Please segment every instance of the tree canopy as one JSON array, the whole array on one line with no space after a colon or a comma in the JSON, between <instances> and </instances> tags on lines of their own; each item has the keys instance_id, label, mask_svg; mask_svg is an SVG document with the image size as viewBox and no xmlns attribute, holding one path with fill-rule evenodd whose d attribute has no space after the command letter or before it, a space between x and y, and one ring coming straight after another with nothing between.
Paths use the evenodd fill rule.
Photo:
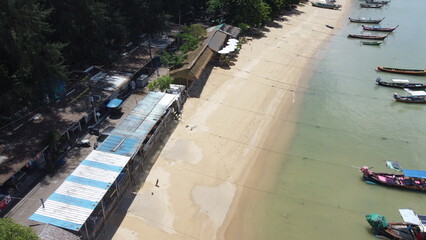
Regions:
<instances>
[{"instance_id":1,"label":"tree canopy","mask_svg":"<svg viewBox=\"0 0 426 240\"><path fill-rule=\"evenodd\" d=\"M0 28L3 32L0 36L0 83L2 87L0 91L0 118L13 114L19 108L37 106L49 94L45 85L51 85L55 82L67 82L68 70L79 69L93 65L108 65L118 58L125 47L131 42L138 43L142 36L150 36L167 30L171 22L187 26L191 18L196 18L206 25L213 25L217 19L224 22L238 26L259 27L274 17L279 15L281 11L291 5L296 4L300 0L154 0L130 0L126 1L114 0L2 0L0 4ZM184 44L180 51L188 51L197 45L191 34L184 33L179 36ZM202 33L198 29L191 29Z\"/></svg>"},{"instance_id":2,"label":"tree canopy","mask_svg":"<svg viewBox=\"0 0 426 240\"><path fill-rule=\"evenodd\" d=\"M39 238L34 232L31 228L20 225L15 223L9 218L0 218L0 240L38 240Z\"/></svg>"}]
</instances>

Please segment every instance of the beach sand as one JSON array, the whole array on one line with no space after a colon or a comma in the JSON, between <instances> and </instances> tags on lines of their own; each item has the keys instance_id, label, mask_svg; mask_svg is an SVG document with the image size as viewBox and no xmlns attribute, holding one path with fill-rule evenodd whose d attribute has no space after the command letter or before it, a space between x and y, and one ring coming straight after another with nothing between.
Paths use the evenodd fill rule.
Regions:
<instances>
[{"instance_id":1,"label":"beach sand","mask_svg":"<svg viewBox=\"0 0 426 240\"><path fill-rule=\"evenodd\" d=\"M295 123L288 121L290 112L294 112L300 100L295 94L298 89L308 87L299 85L311 59L327 40L339 27L345 12L345 6L350 0L338 1L343 7L343 11L330 10L312 7L309 2L265 28L263 37L249 41L243 46L237 58L229 68L214 67L205 85L200 98L189 98L185 105L181 121L169 139L146 180L127 212L113 239L262 239L258 234L258 224L262 217L262 200L273 194L274 180L285 159L285 147L292 135ZM324 25L332 25L335 29L328 28Z\"/></svg>"}]
</instances>

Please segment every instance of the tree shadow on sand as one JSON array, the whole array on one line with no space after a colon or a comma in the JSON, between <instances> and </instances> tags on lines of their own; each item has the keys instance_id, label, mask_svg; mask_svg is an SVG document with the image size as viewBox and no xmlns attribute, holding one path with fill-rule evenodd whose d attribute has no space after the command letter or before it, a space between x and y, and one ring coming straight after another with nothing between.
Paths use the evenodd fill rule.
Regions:
<instances>
[{"instance_id":1,"label":"tree shadow on sand","mask_svg":"<svg viewBox=\"0 0 426 240\"><path fill-rule=\"evenodd\" d=\"M280 16L276 17L275 19L268 22L263 26L260 28L254 28L247 30L245 35L254 39L259 39L267 36L265 33L270 32L270 28L283 28L283 22L287 22L288 20L287 16L288 17L293 16L297 16L303 14L304 12L299 10L296 8L289 8L289 9L282 11Z\"/></svg>"}]
</instances>

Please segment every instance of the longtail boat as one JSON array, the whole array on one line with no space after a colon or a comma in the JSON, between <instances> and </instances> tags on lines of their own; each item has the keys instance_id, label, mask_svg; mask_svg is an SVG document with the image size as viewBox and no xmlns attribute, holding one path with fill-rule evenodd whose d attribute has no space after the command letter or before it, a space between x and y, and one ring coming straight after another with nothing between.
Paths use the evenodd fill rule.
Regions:
<instances>
[{"instance_id":1,"label":"longtail boat","mask_svg":"<svg viewBox=\"0 0 426 240\"><path fill-rule=\"evenodd\" d=\"M408 88L415 89L422 88L426 88L426 84L422 83L410 83L409 80L401 79L392 79L392 82L383 82L379 76L376 80L376 84L382 86L398 88Z\"/></svg>"},{"instance_id":2,"label":"longtail boat","mask_svg":"<svg viewBox=\"0 0 426 240\"><path fill-rule=\"evenodd\" d=\"M380 173L371 171L368 166L364 166L360 169L363 174L363 178L366 182L370 182L391 187L410 190L422 191L426 191L426 171L412 170L405 169L401 169L402 174L387 173Z\"/></svg>"},{"instance_id":3,"label":"longtail boat","mask_svg":"<svg viewBox=\"0 0 426 240\"><path fill-rule=\"evenodd\" d=\"M364 18L353 18L349 17L350 22L361 23L377 24L381 22L385 17L384 17L381 19L374 19L368 18L370 19Z\"/></svg>"},{"instance_id":4,"label":"longtail boat","mask_svg":"<svg viewBox=\"0 0 426 240\"><path fill-rule=\"evenodd\" d=\"M393 97L397 102L412 103L426 103L426 95L415 95L401 96L396 93L394 93Z\"/></svg>"},{"instance_id":5,"label":"longtail boat","mask_svg":"<svg viewBox=\"0 0 426 240\"><path fill-rule=\"evenodd\" d=\"M384 42L382 41L362 41L360 42L364 45L376 45L377 46L381 44L382 43Z\"/></svg>"},{"instance_id":6,"label":"longtail boat","mask_svg":"<svg viewBox=\"0 0 426 240\"><path fill-rule=\"evenodd\" d=\"M390 28L382 27L377 25L373 26L368 26L363 25L362 24L363 30L373 31L388 32L392 32L398 27L400 26L398 25L395 27L388 27Z\"/></svg>"},{"instance_id":7,"label":"longtail boat","mask_svg":"<svg viewBox=\"0 0 426 240\"><path fill-rule=\"evenodd\" d=\"M405 222L387 222L385 217L378 214L369 214L365 216L368 223L372 226L374 234L378 237L382 237L387 239L396 240L421 240L425 239L425 232L424 220L426 216L420 215L415 214L413 210L409 209L399 209L401 215L404 221Z\"/></svg>"},{"instance_id":8,"label":"longtail boat","mask_svg":"<svg viewBox=\"0 0 426 240\"><path fill-rule=\"evenodd\" d=\"M383 4L372 4L366 3L362 3L360 4L361 8L379 8L383 7Z\"/></svg>"},{"instance_id":9,"label":"longtail boat","mask_svg":"<svg viewBox=\"0 0 426 240\"><path fill-rule=\"evenodd\" d=\"M389 35L376 35L378 36L372 35L355 34L349 34L348 37L351 38L367 39L376 40L383 40Z\"/></svg>"},{"instance_id":10,"label":"longtail boat","mask_svg":"<svg viewBox=\"0 0 426 240\"><path fill-rule=\"evenodd\" d=\"M315 2L311 2L312 6L323 8L332 9L337 9L341 8L341 5L332 3L330 2L321 2L317 1Z\"/></svg>"},{"instance_id":11,"label":"longtail boat","mask_svg":"<svg viewBox=\"0 0 426 240\"><path fill-rule=\"evenodd\" d=\"M387 4L391 1L385 0L380 1L372 0L366 0L366 3L373 4Z\"/></svg>"},{"instance_id":12,"label":"longtail boat","mask_svg":"<svg viewBox=\"0 0 426 240\"><path fill-rule=\"evenodd\" d=\"M382 71L396 73L404 74L419 75L426 75L426 70L418 69L404 69L398 68L384 67L379 66L376 70L378 71Z\"/></svg>"}]
</instances>

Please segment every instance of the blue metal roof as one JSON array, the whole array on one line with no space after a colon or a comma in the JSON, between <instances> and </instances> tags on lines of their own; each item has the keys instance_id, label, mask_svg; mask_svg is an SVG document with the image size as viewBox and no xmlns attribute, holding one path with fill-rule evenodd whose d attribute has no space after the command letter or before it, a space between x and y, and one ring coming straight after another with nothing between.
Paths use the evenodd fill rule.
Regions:
<instances>
[{"instance_id":1,"label":"blue metal roof","mask_svg":"<svg viewBox=\"0 0 426 240\"><path fill-rule=\"evenodd\" d=\"M62 228L79 231L105 194L118 178L122 177L122 171L131 157L136 153L149 133L157 122L166 112L169 107L176 100L177 95L158 92L151 92L145 96L123 121L118 124L118 125L96 150L93 150L65 180L62 184L44 203L44 208L41 206L29 219L35 221L54 225Z\"/></svg>"},{"instance_id":2,"label":"blue metal roof","mask_svg":"<svg viewBox=\"0 0 426 240\"><path fill-rule=\"evenodd\" d=\"M166 112L166 111L170 106L176 99L177 95L173 94L169 94L160 92L151 92L141 100L137 105L119 125L112 131L113 134L135 139L145 140L147 135L158 121Z\"/></svg>"},{"instance_id":3,"label":"blue metal roof","mask_svg":"<svg viewBox=\"0 0 426 240\"><path fill-rule=\"evenodd\" d=\"M402 173L403 171L404 176L408 177L425 178L426 180L426 171L414 170L412 170L402 169Z\"/></svg>"},{"instance_id":4,"label":"blue metal roof","mask_svg":"<svg viewBox=\"0 0 426 240\"><path fill-rule=\"evenodd\" d=\"M100 151L107 152L130 157L135 153L136 153L142 141L140 140L133 139L115 135L109 135L96 150Z\"/></svg>"},{"instance_id":5,"label":"blue metal roof","mask_svg":"<svg viewBox=\"0 0 426 240\"><path fill-rule=\"evenodd\" d=\"M45 223L76 231L80 230L83 225L106 193L111 185L115 182L130 158L131 157L112 153L94 150L89 154L71 174L65 180L58 189L45 200L43 209L42 205L29 219L31 220Z\"/></svg>"}]
</instances>

